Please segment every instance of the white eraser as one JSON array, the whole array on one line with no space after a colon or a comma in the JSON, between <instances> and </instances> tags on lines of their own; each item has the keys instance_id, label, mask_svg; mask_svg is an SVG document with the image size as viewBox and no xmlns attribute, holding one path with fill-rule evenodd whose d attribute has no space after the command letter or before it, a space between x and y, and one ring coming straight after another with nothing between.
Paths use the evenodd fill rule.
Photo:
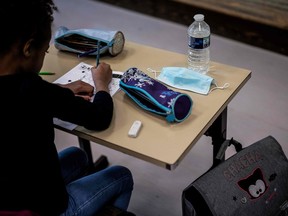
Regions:
<instances>
[{"instance_id":1,"label":"white eraser","mask_svg":"<svg viewBox=\"0 0 288 216\"><path fill-rule=\"evenodd\" d=\"M134 122L129 130L128 135L130 137L135 137L133 138L137 137L138 134L141 128L142 124L142 122L138 120L134 121Z\"/></svg>"}]
</instances>

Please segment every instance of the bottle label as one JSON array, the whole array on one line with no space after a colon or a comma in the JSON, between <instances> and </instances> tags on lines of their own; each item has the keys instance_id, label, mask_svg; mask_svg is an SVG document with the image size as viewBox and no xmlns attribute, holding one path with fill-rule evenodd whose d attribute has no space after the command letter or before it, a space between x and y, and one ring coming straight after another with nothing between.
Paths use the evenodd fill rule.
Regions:
<instances>
[{"instance_id":1,"label":"bottle label","mask_svg":"<svg viewBox=\"0 0 288 216\"><path fill-rule=\"evenodd\" d=\"M208 37L200 38L189 37L189 42L188 44L190 48L197 49L202 49L206 48L210 46L210 34Z\"/></svg>"}]
</instances>

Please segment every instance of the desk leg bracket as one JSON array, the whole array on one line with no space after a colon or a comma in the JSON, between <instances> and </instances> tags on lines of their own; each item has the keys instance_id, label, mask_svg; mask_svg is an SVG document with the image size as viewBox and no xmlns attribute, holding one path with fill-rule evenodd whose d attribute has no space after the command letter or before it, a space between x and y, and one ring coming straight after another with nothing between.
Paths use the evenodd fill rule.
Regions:
<instances>
[{"instance_id":1,"label":"desk leg bracket","mask_svg":"<svg viewBox=\"0 0 288 216\"><path fill-rule=\"evenodd\" d=\"M231 144L235 146L236 152L238 152L242 150L242 144L232 138L228 141L226 137L227 127L227 106L223 111L213 123L206 132L205 135L210 136L211 136L212 140L213 150L213 163L212 168L216 166L220 163L225 160L225 154L227 147L231 145Z\"/></svg>"},{"instance_id":2,"label":"desk leg bracket","mask_svg":"<svg viewBox=\"0 0 288 216\"><path fill-rule=\"evenodd\" d=\"M213 123L206 132L205 135L207 136L211 136L212 140L213 150L213 167L219 164L219 162L223 161L225 158L225 152L218 160L216 157L222 145L226 140L227 122L227 106L223 111Z\"/></svg>"}]
</instances>

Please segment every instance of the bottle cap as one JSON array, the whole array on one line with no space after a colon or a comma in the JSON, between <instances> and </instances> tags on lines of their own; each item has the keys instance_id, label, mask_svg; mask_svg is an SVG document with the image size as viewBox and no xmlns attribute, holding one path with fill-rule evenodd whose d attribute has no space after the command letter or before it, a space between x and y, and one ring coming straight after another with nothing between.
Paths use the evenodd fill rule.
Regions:
<instances>
[{"instance_id":1,"label":"bottle cap","mask_svg":"<svg viewBox=\"0 0 288 216\"><path fill-rule=\"evenodd\" d=\"M197 14L194 16L194 20L199 21L203 21L204 19L204 15L202 14Z\"/></svg>"}]
</instances>

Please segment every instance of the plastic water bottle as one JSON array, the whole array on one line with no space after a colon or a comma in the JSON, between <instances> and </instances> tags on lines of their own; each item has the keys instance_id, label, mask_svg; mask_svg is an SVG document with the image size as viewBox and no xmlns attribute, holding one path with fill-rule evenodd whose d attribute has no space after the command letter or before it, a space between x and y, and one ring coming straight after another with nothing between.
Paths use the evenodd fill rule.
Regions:
<instances>
[{"instance_id":1,"label":"plastic water bottle","mask_svg":"<svg viewBox=\"0 0 288 216\"><path fill-rule=\"evenodd\" d=\"M189 26L188 31L188 68L201 73L205 74L207 73L209 69L210 55L210 28L208 24L204 21L204 15L200 14L196 14L194 17L194 22Z\"/></svg>"}]
</instances>

